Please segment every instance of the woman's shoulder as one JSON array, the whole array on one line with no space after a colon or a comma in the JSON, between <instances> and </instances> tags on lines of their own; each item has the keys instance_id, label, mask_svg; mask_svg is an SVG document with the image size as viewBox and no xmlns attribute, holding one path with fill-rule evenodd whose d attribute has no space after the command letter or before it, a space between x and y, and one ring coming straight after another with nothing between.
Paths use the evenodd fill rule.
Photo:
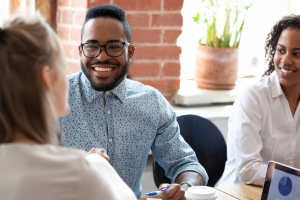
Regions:
<instances>
[{"instance_id":1,"label":"woman's shoulder","mask_svg":"<svg viewBox=\"0 0 300 200\"><path fill-rule=\"evenodd\" d=\"M72 192L72 195L76 193L76 199L84 199L93 200L98 199L100 195L108 197L104 199L112 199L113 195L109 188L106 186L106 182L99 170L85 159L85 152L80 150L72 149L48 144L44 145L32 145L14 143L8 144L0 145L0 160L7 160L5 166L0 173L8 173L14 170L14 175L18 174L18 177L24 177L23 174L30 174L31 185L37 188L44 189L45 184L50 182L55 183L48 187L48 191L55 191L66 190L66 192ZM1 161L0 163L0 169L1 167Z\"/></svg>"},{"instance_id":2,"label":"woman's shoulder","mask_svg":"<svg viewBox=\"0 0 300 200\"><path fill-rule=\"evenodd\" d=\"M248 85L248 89L252 88L253 90L257 91L270 89L270 76L263 76L265 77L261 77L257 79L257 80L252 83Z\"/></svg>"},{"instance_id":3,"label":"woman's shoulder","mask_svg":"<svg viewBox=\"0 0 300 200\"><path fill-rule=\"evenodd\" d=\"M54 156L51 158L60 157L66 157L65 159L69 161L71 160L75 160L84 158L85 152L81 150L58 146L56 145L47 144L45 145L38 145L32 149L37 155L39 151L45 155Z\"/></svg>"},{"instance_id":4,"label":"woman's shoulder","mask_svg":"<svg viewBox=\"0 0 300 200\"><path fill-rule=\"evenodd\" d=\"M0 145L0 148L3 153L2 156L7 157L11 156L19 159L24 161L24 163L29 159L37 163L51 163L51 167L55 167L56 165L61 166L68 166L75 162L79 164L81 160L84 161L85 152L81 150L72 149L49 144L41 145L31 145L19 143L12 143L8 144L4 144Z\"/></svg>"},{"instance_id":5,"label":"woman's shoulder","mask_svg":"<svg viewBox=\"0 0 300 200\"><path fill-rule=\"evenodd\" d=\"M241 96L270 96L271 92L271 85L270 76L265 76L259 78L245 87L242 91L240 95Z\"/></svg>"}]
</instances>

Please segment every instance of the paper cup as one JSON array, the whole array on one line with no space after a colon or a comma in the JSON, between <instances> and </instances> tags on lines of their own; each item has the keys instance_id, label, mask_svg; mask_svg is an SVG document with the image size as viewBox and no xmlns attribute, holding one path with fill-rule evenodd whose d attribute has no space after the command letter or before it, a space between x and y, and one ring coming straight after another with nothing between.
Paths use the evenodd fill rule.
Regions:
<instances>
[{"instance_id":1,"label":"paper cup","mask_svg":"<svg viewBox=\"0 0 300 200\"><path fill-rule=\"evenodd\" d=\"M215 200L217 197L217 193L215 189L211 187L205 186L193 186L195 187L191 187L185 192L185 196L187 200Z\"/></svg>"}]
</instances>

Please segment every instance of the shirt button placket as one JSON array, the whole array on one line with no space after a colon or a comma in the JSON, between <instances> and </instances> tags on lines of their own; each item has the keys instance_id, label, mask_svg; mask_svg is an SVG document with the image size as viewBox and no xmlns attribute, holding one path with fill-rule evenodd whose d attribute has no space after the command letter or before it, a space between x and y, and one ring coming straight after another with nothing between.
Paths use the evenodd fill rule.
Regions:
<instances>
[{"instance_id":1,"label":"shirt button placket","mask_svg":"<svg viewBox=\"0 0 300 200\"><path fill-rule=\"evenodd\" d=\"M112 119L111 112L111 103L112 103L110 98L111 96L109 91L107 91L106 93L105 91L106 99L106 109L107 117L106 115L107 123L107 142L108 144L107 149L108 147L108 152L114 152L113 147L114 149L113 144L113 137L111 127L112 129L112 123L111 125L112 120L111 117ZM111 161L113 161L113 155L110 155Z\"/></svg>"}]
</instances>

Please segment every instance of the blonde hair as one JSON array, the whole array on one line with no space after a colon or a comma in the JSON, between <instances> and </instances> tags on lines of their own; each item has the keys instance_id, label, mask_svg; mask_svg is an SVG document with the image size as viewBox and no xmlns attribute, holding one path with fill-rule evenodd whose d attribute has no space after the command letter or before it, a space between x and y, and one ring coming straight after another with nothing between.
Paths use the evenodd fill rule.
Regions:
<instances>
[{"instance_id":1,"label":"blonde hair","mask_svg":"<svg viewBox=\"0 0 300 200\"><path fill-rule=\"evenodd\" d=\"M64 53L59 39L57 35L43 19L39 13L35 13L32 17L24 17L17 15L8 20L0 30L0 143L7 143L12 142L16 132L20 132L27 138L42 144L52 143L54 135L54 124L53 120L57 117L54 111L54 106L45 87L42 77L42 70L44 66L55 67L55 63L60 57L60 61L64 61Z\"/></svg>"}]
</instances>

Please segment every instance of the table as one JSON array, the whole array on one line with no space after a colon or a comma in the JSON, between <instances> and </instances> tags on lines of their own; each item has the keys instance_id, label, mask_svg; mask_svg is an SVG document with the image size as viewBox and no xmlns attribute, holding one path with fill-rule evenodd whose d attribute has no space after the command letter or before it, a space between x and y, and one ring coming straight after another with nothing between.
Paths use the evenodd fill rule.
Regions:
<instances>
[{"instance_id":1,"label":"table","mask_svg":"<svg viewBox=\"0 0 300 200\"><path fill-rule=\"evenodd\" d=\"M216 189L228 195L235 197L236 199L245 200L260 200L261 198L262 191L262 187L258 186L242 184L243 185L238 185L223 187L217 187Z\"/></svg>"},{"instance_id":2,"label":"table","mask_svg":"<svg viewBox=\"0 0 300 200\"><path fill-rule=\"evenodd\" d=\"M259 200L261 199L262 187L250 185L242 184L243 185L239 185L224 187L216 187L215 189L217 190L218 196L217 200L238 200L236 199L243 200ZM138 200L145 200L148 198L142 198ZM156 196L158 197L152 197L155 198L160 198L160 196Z\"/></svg>"}]
</instances>

